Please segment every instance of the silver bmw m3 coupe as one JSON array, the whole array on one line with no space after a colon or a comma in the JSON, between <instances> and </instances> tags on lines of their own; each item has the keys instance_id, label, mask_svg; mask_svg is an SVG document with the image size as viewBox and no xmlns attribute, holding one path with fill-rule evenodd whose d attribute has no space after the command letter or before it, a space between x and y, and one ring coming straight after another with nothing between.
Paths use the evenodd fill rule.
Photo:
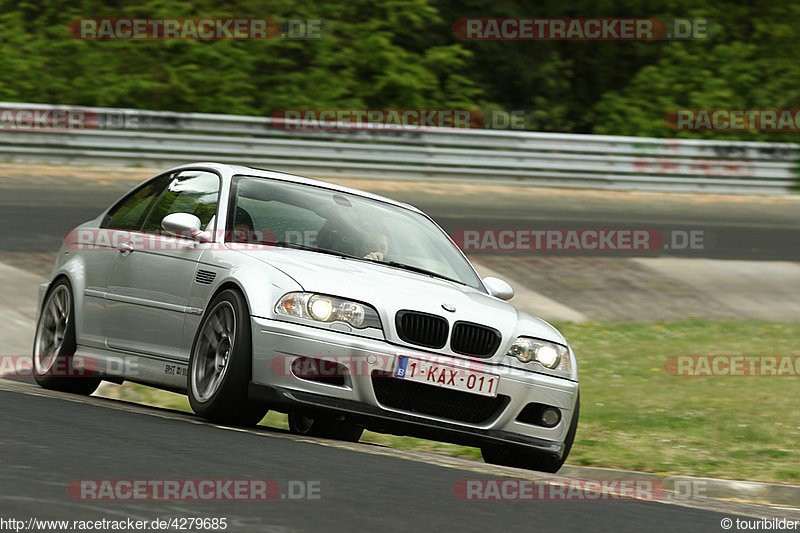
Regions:
<instances>
[{"instance_id":1,"label":"silver bmw m3 coupe","mask_svg":"<svg viewBox=\"0 0 800 533\"><path fill-rule=\"evenodd\" d=\"M271 408L289 414L290 430L300 434L357 441L364 429L427 438L480 447L486 462L556 472L565 460L575 437L579 413L578 368L571 347L554 327L511 306L512 288L497 278L480 278L463 253L436 223L414 207L354 189L284 173L213 163L198 163L173 168L142 183L94 219L70 231L60 249L50 282L40 287L41 304L33 350L35 376L42 387L91 395L102 379L118 383L128 380L187 394L196 414L218 423L255 426Z\"/></svg>"}]
</instances>

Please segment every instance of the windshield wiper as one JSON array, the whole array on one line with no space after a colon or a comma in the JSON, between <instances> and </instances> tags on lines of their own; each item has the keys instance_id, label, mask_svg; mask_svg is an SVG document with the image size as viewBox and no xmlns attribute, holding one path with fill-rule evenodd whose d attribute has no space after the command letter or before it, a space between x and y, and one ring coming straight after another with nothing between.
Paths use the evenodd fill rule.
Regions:
<instances>
[{"instance_id":1,"label":"windshield wiper","mask_svg":"<svg viewBox=\"0 0 800 533\"><path fill-rule=\"evenodd\" d=\"M373 261L378 264L382 264L405 270L453 282L462 285L466 285L466 283L453 279L433 271L407 264L393 261Z\"/></svg>"},{"instance_id":2,"label":"windshield wiper","mask_svg":"<svg viewBox=\"0 0 800 533\"><path fill-rule=\"evenodd\" d=\"M361 258L340 252L321 248L283 241L275 241L273 242L264 242L265 245L286 248L303 250L332 255L339 257L354 259L361 259Z\"/></svg>"}]
</instances>

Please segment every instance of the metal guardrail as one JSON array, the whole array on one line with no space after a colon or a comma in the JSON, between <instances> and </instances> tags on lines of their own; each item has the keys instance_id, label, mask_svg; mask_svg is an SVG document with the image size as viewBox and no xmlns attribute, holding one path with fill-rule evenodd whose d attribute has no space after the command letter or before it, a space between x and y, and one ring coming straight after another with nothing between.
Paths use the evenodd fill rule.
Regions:
<instances>
[{"instance_id":1,"label":"metal guardrail","mask_svg":"<svg viewBox=\"0 0 800 533\"><path fill-rule=\"evenodd\" d=\"M384 178L388 179L473 181L571 187L636 190L787 194L798 181L798 144L761 143L546 133L506 130L435 128L398 130L377 126L354 125L347 130L301 128L303 122L247 116L183 113L106 108L84 108L18 103L0 103L0 159L11 162L62 163L162 166L202 160L236 163L327 177ZM20 109L50 115L68 111L76 113L75 128L17 127Z\"/></svg>"}]
</instances>

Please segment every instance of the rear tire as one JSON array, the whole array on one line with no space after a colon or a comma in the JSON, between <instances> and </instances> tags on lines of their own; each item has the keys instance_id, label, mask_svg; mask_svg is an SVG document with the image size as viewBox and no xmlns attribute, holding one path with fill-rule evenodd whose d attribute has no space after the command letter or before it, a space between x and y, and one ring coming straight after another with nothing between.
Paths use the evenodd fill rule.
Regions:
<instances>
[{"instance_id":1,"label":"rear tire","mask_svg":"<svg viewBox=\"0 0 800 533\"><path fill-rule=\"evenodd\" d=\"M483 458L486 463L527 469L550 473L556 473L566 461L574 441L578 426L580 403L580 395L578 394L574 413L565 439L564 454L559 458L554 456L517 447L488 445L481 448Z\"/></svg>"},{"instance_id":2,"label":"rear tire","mask_svg":"<svg viewBox=\"0 0 800 533\"><path fill-rule=\"evenodd\" d=\"M252 348L249 310L243 296L237 291L228 289L216 296L208 306L193 343L189 364L187 383L188 395L192 409L200 416L214 422L232 425L256 426L266 414L269 408L248 401L248 390L252 373Z\"/></svg>"},{"instance_id":3,"label":"rear tire","mask_svg":"<svg viewBox=\"0 0 800 533\"><path fill-rule=\"evenodd\" d=\"M86 376L92 372L83 365L77 365L74 356L77 347L76 340L74 307L71 283L65 278L60 278L52 284L45 297L37 324L33 350L33 374L36 381L43 388L89 396L96 390L100 383L100 378Z\"/></svg>"},{"instance_id":4,"label":"rear tire","mask_svg":"<svg viewBox=\"0 0 800 533\"><path fill-rule=\"evenodd\" d=\"M358 442L364 430L364 428L328 417L310 417L295 413L288 414L288 420L290 431L295 434L309 436L333 439L350 442Z\"/></svg>"}]
</instances>

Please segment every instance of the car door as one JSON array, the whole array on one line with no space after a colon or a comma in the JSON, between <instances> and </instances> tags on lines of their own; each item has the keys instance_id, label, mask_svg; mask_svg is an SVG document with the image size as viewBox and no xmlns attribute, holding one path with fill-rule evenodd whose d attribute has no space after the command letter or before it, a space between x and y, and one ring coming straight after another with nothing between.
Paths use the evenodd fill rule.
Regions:
<instances>
[{"instance_id":1,"label":"car door","mask_svg":"<svg viewBox=\"0 0 800 533\"><path fill-rule=\"evenodd\" d=\"M149 180L126 195L108 210L97 230L87 230L93 234L91 240L93 245L84 250L76 252L83 254L85 285L81 312L82 324L78 329L79 333L78 341L81 345L100 347L105 346L106 312L106 294L110 274L120 251L118 237L124 237L132 230L138 230L171 178L171 174L165 174Z\"/></svg>"},{"instance_id":2,"label":"car door","mask_svg":"<svg viewBox=\"0 0 800 533\"><path fill-rule=\"evenodd\" d=\"M106 294L106 341L110 348L136 352L164 359L186 361L189 353L183 353L181 341L186 314L202 312L189 306L189 293L199 258L208 246L189 238L169 236L161 229L161 222L165 216L175 213L191 213L200 219L202 228L209 229L215 221L221 181L217 174L201 170L181 172L173 177L151 209L140 229L130 232L128 243L115 259Z\"/></svg>"}]
</instances>

